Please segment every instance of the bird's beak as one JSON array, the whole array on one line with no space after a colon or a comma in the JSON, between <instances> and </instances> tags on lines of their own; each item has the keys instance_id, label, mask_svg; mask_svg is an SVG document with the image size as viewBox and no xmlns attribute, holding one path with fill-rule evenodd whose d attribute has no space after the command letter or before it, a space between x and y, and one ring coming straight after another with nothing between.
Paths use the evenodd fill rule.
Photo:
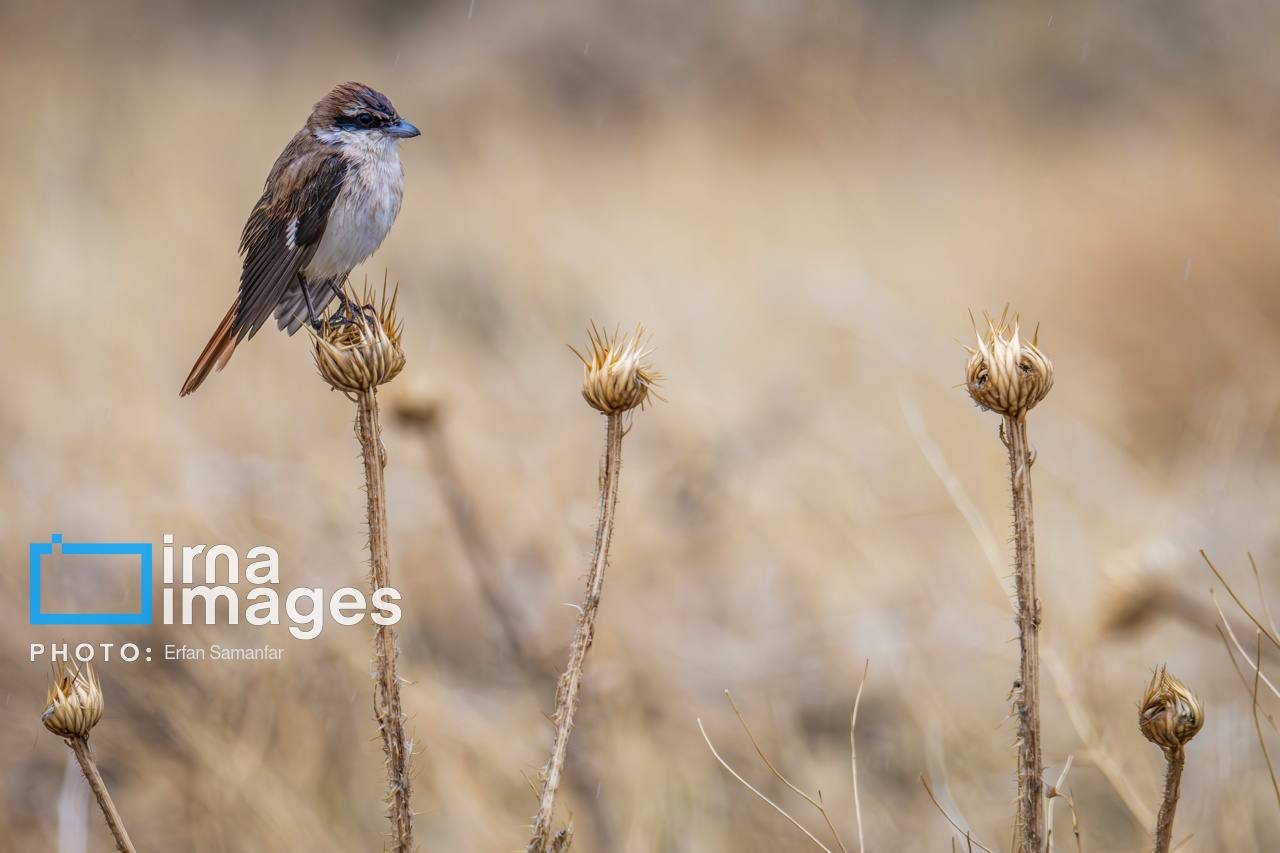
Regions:
<instances>
[{"instance_id":1,"label":"bird's beak","mask_svg":"<svg viewBox=\"0 0 1280 853\"><path fill-rule=\"evenodd\" d=\"M419 136L420 132L418 128L404 120L400 119L397 123L384 129L384 133L390 136L402 138L410 138Z\"/></svg>"}]
</instances>

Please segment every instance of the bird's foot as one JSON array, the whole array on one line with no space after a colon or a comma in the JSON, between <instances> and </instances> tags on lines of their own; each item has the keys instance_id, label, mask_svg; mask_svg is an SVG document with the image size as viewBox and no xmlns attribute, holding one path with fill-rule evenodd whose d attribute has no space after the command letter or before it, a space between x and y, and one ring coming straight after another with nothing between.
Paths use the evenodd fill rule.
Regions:
<instances>
[{"instance_id":1,"label":"bird's foot","mask_svg":"<svg viewBox=\"0 0 1280 853\"><path fill-rule=\"evenodd\" d=\"M324 322L331 327L357 325L363 323L363 314L353 300L352 300L340 291L338 295L339 303L337 310L333 311Z\"/></svg>"}]
</instances>

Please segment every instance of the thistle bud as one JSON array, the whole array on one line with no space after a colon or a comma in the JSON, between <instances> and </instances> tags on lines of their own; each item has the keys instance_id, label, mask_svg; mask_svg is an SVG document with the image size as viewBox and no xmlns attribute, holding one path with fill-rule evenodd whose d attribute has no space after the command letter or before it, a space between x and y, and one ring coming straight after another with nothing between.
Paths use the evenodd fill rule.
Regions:
<instances>
[{"instance_id":1,"label":"thistle bud","mask_svg":"<svg viewBox=\"0 0 1280 853\"><path fill-rule=\"evenodd\" d=\"M48 731L62 738L86 737L101 718L104 708L104 701L99 682L91 667L86 664L84 670L61 663L53 673L53 678L48 687L46 709L40 717Z\"/></svg>"},{"instance_id":2,"label":"thistle bud","mask_svg":"<svg viewBox=\"0 0 1280 853\"><path fill-rule=\"evenodd\" d=\"M966 348L971 353L966 368L966 385L972 399L981 407L1007 416L1020 417L1047 396L1053 382L1052 363L1037 349L1038 329L1030 344L1021 338L1017 316L1009 323L1006 310L997 322L987 315L987 335L978 334L977 349Z\"/></svg>"},{"instance_id":3,"label":"thistle bud","mask_svg":"<svg viewBox=\"0 0 1280 853\"><path fill-rule=\"evenodd\" d=\"M394 379L404 367L405 359L400 345L403 327L396 313L397 290L388 302L384 285L380 306L376 311L371 306L372 292L367 288L363 297L365 308L357 311L353 320L341 321L329 317L317 332L312 332L315 342L314 359L321 376L334 388L353 397Z\"/></svg>"},{"instance_id":4,"label":"thistle bud","mask_svg":"<svg viewBox=\"0 0 1280 853\"><path fill-rule=\"evenodd\" d=\"M640 326L630 339L625 335L602 333L593 324L588 338L590 346L587 357L574 350L584 364L583 398L594 408L604 414L618 414L644 405L651 393L660 399L651 387L663 377L650 365L640 363L642 359L653 351L640 341L645 331Z\"/></svg>"},{"instance_id":5,"label":"thistle bud","mask_svg":"<svg viewBox=\"0 0 1280 853\"><path fill-rule=\"evenodd\" d=\"M1202 703L1179 679L1167 673L1163 666L1155 672L1145 693L1139 713L1139 726L1144 736L1170 754L1187 744L1199 731L1204 721L1204 711Z\"/></svg>"}]
</instances>

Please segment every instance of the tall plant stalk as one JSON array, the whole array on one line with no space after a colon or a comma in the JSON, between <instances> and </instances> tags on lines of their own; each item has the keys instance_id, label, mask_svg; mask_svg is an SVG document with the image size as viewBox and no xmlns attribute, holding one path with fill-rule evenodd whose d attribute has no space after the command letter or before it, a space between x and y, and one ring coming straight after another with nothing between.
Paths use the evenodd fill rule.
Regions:
<instances>
[{"instance_id":1,"label":"tall plant stalk","mask_svg":"<svg viewBox=\"0 0 1280 853\"><path fill-rule=\"evenodd\" d=\"M1156 823L1154 849L1155 853L1171 853L1174 818L1180 794L1180 785L1185 759L1185 747L1204 724L1204 708L1198 697L1179 680L1162 667L1155 671L1143 698L1139 713L1139 727L1144 737L1162 748L1167 762L1163 797Z\"/></svg>"},{"instance_id":2,"label":"tall plant stalk","mask_svg":"<svg viewBox=\"0 0 1280 853\"><path fill-rule=\"evenodd\" d=\"M607 418L603 465L601 470L599 512L594 547L568 664L558 683L553 721L555 730L551 754L540 774L542 786L527 853L561 853L569 848L574 833L571 820L561 831L553 833L552 824L556 796L563 776L570 735L580 700L585 659L594 639L605 572L614 529L625 415L648 399L652 384L660 379L659 374L640 360L649 353L640 342L644 331L638 328L633 338L600 332L592 325L588 356L578 355L584 364L583 398Z\"/></svg>"},{"instance_id":3,"label":"tall plant stalk","mask_svg":"<svg viewBox=\"0 0 1280 853\"><path fill-rule=\"evenodd\" d=\"M1041 745L1039 682L1039 640L1040 620L1036 584L1031 478L1032 455L1027 441L1025 413L1017 416L1005 415L1002 432L1009 453L1015 546L1015 579L1020 655L1019 682L1015 693L1018 722L1019 821L1022 831L1024 850L1039 851L1044 848L1045 830L1044 812L1046 807Z\"/></svg>"},{"instance_id":4,"label":"tall plant stalk","mask_svg":"<svg viewBox=\"0 0 1280 853\"><path fill-rule=\"evenodd\" d=\"M72 750L91 789L95 796L120 853L137 853L99 771L86 735L66 738L66 742Z\"/></svg>"},{"instance_id":5,"label":"tall plant stalk","mask_svg":"<svg viewBox=\"0 0 1280 853\"><path fill-rule=\"evenodd\" d=\"M392 824L393 850L399 853L413 852L411 799L412 781L409 772L412 744L405 735L404 725L405 719L401 704L401 680L397 672L398 648L393 625L376 624L374 636L375 687L374 710L383 744L388 785L388 816ZM371 587L374 591L391 586L384 470L386 461L380 438L379 412L375 388L371 387L357 397L356 434L361 446L366 485Z\"/></svg>"},{"instance_id":6,"label":"tall plant stalk","mask_svg":"<svg viewBox=\"0 0 1280 853\"><path fill-rule=\"evenodd\" d=\"M395 313L395 294L388 301L384 284L379 310L372 309L373 292L366 288L361 307L348 322L326 322L315 336L315 360L322 377L332 387L344 393L356 406L355 433L361 447L365 479L371 591L391 588L385 479L386 457L381 438L376 387L394 379L406 363L399 344L402 330ZM374 710L384 751L387 780L387 816L391 823L391 849L395 853L413 853L410 760L414 749L405 732L401 696L402 681L397 672L399 651L393 626L375 619L373 673L375 683Z\"/></svg>"},{"instance_id":7,"label":"tall plant stalk","mask_svg":"<svg viewBox=\"0 0 1280 853\"><path fill-rule=\"evenodd\" d=\"M45 708L40 720L50 732L62 738L73 753L98 803L120 853L136 853L134 846L102 778L88 739L91 731L101 719L105 709L105 701L99 681L91 666L86 664L83 669L63 662L55 668L48 689Z\"/></svg>"},{"instance_id":8,"label":"tall plant stalk","mask_svg":"<svg viewBox=\"0 0 1280 853\"><path fill-rule=\"evenodd\" d=\"M556 708L552 718L555 725L555 733L551 755L543 771L544 779L538 808L533 825L533 837L528 847L529 853L567 849L572 833L571 827L555 838L551 837L551 822L556 795L561 781L570 735L579 703L585 658L593 641L616 509L623 429L621 412L607 415L604 464L600 485L600 504L594 548L568 663L557 688Z\"/></svg>"},{"instance_id":9,"label":"tall plant stalk","mask_svg":"<svg viewBox=\"0 0 1280 853\"><path fill-rule=\"evenodd\" d=\"M1045 821L1046 801L1041 748L1039 670L1040 604L1036 594L1035 548L1030 471L1036 456L1027 439L1026 414L1047 395L1053 384L1053 365L1037 348L1038 333L1029 344L1021 338L1016 316L1010 323L1007 308L998 321L987 316L987 332L978 336L977 349L971 349L966 369L966 385L971 397L981 407L1002 414L1001 437L1008 451L1013 512L1017 613L1020 653L1019 675L1011 693L1018 721L1017 754L1018 805L1015 826L1021 853L1043 853L1047 841Z\"/></svg>"}]
</instances>

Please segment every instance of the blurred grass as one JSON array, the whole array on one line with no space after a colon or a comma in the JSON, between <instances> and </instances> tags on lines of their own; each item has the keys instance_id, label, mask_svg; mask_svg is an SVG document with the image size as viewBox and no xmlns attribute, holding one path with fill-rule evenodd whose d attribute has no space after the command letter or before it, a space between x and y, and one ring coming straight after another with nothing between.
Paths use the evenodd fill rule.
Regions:
<instances>
[{"instance_id":1,"label":"blurred grass","mask_svg":"<svg viewBox=\"0 0 1280 853\"><path fill-rule=\"evenodd\" d=\"M982 548L921 452L902 412L910 406L1001 542L1008 498L995 420L975 410L959 388L968 314L1012 303L1040 332L1059 381L1032 419L1045 644L1063 659L1107 746L1154 809L1161 758L1137 733L1135 705L1154 665L1165 662L1207 702L1207 725L1190 749L1178 830L1192 850L1271 850L1280 829L1244 694L1211 627L1202 547L1228 572L1251 550L1274 585L1280 361L1276 157L1280 16L1263 2L1087 4L495 2L426 4L0 4L0 76L9 95L0 147L0 291L8 318L0 344L0 537L3 541L0 829L16 850L52 847L64 750L37 726L44 666L26 662L26 643L62 641L62 632L26 626L26 544L60 531L71 541L160 539L279 548L285 586L345 587L363 574L359 463L351 451L349 405L315 381L303 341L264 332L190 400L176 397L182 378L235 291L238 232L273 159L324 90L349 78L379 87L425 135L403 146L408 193L398 226L364 271L400 281L409 366L386 397L437 404L442 447L395 421L386 427L392 559L406 602L402 656L419 743L418 832L424 850L516 850L537 802L525 782L546 759L556 666L568 641L592 529L601 420L580 401L573 353L590 319L651 327L669 402L637 416L623 476L618 539L564 791L584 851L795 850L803 839L715 765L693 723L701 715L724 755L775 795L721 695L729 687L781 769L805 789L820 788L853 837L846 718L864 658L873 663L859 723L860 791L870 849L946 850L949 830L917 781L943 759L952 794L983 839L1002 845L1014 789L1006 696L1016 666L1012 619ZM331 626L310 644L264 629L83 629L65 635L92 642L284 644L285 663L103 665L108 711L93 744L139 849L323 851L375 846L382 827L380 765L371 723L367 632ZM1135 848L1145 840L1050 693L1044 717L1051 779L1069 754L1087 850ZM521 663L480 592L430 454L447 453L517 612L527 655ZM90 850L110 843L90 822Z\"/></svg>"}]
</instances>

